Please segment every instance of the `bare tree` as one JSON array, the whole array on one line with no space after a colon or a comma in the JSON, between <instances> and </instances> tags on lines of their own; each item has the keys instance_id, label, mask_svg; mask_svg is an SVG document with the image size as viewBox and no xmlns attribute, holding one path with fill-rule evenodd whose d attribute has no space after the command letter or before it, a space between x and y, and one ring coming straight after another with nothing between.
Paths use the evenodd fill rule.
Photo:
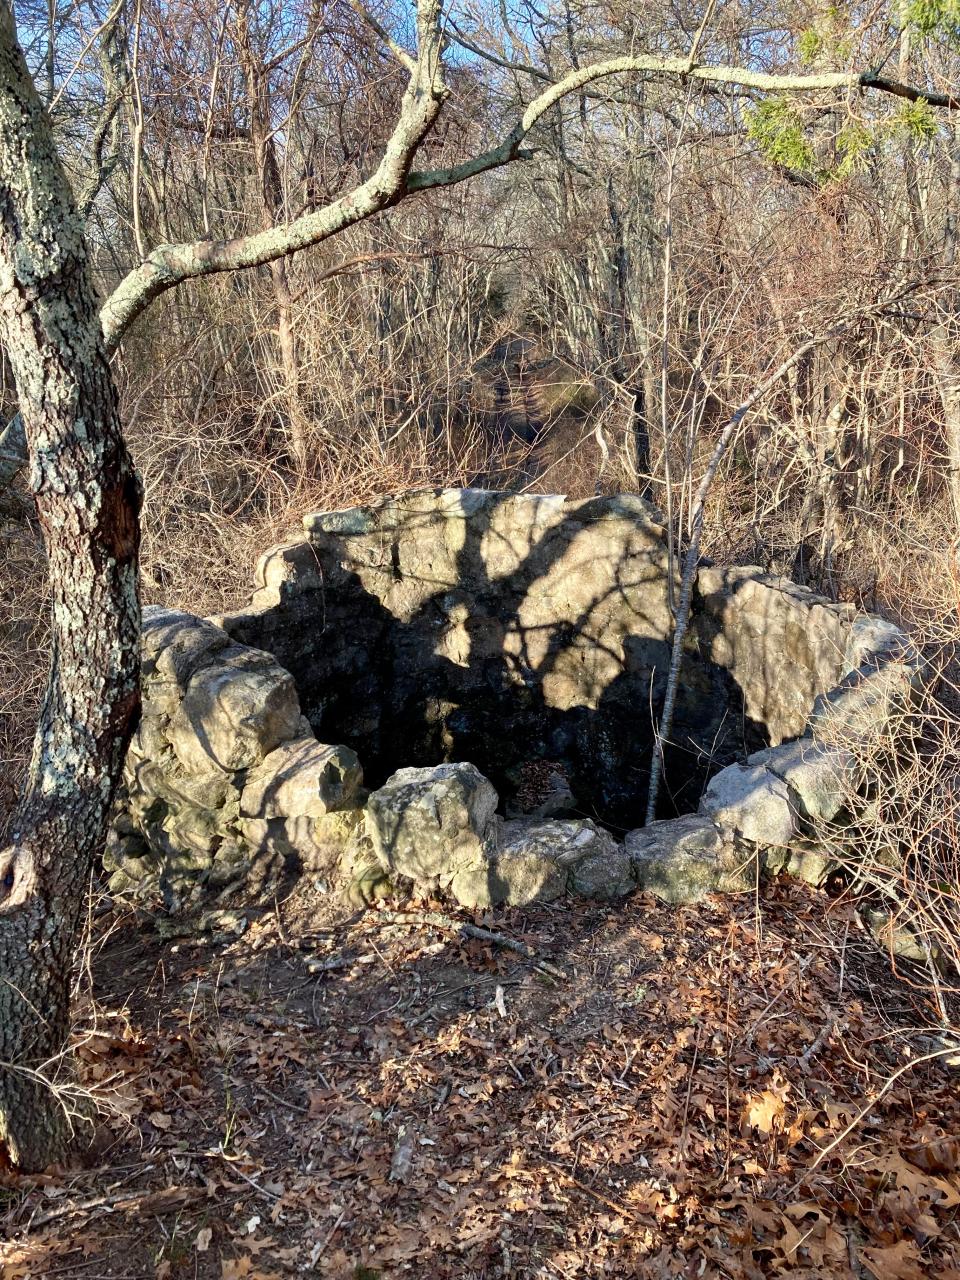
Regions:
<instances>
[{"instance_id":1,"label":"bare tree","mask_svg":"<svg viewBox=\"0 0 960 1280\"><path fill-rule=\"evenodd\" d=\"M118 409L88 270L81 222L41 104L16 41L12 12L0 5L0 259L4 276L0 307L6 352L13 369L32 466L31 480L48 555L54 601L50 682L37 731L29 780L16 815L12 845L0 854L0 1062L0 1134L12 1159L30 1169L42 1167L61 1155L70 1135L68 1111L56 1103L38 1069L49 1075L67 1037L72 952L94 854L101 845L122 758L139 710L138 485L122 436Z\"/></svg>"},{"instance_id":2,"label":"bare tree","mask_svg":"<svg viewBox=\"0 0 960 1280\"><path fill-rule=\"evenodd\" d=\"M349 190L298 218L243 237L156 244L120 282L96 313L81 220L56 150L51 127L18 43L9 0L0 0L0 265L4 285L0 310L4 342L14 375L21 413L0 438L0 459L8 476L22 454L17 437L24 439L49 560L53 637L50 681L25 792L14 822L10 845L0 856L0 1134L13 1160L26 1170L42 1167L62 1154L70 1139L70 1117L46 1082L62 1058L67 1035L70 964L85 886L104 839L109 807L138 708L137 484L123 441L108 359L131 324L160 296L187 280L268 265L315 245L426 190L448 187L531 155L529 137L552 108L609 77L663 78L788 92L878 90L955 109L960 99L889 81L873 71L785 75L698 61L696 44L687 56L617 56L552 78L539 69L530 77L536 88L510 128L486 150L450 166L414 171L413 162L433 135L449 92L442 60L445 38L439 0L418 0L415 48L407 49L368 15L367 19L408 77L397 117L373 172Z\"/></svg>"}]
</instances>

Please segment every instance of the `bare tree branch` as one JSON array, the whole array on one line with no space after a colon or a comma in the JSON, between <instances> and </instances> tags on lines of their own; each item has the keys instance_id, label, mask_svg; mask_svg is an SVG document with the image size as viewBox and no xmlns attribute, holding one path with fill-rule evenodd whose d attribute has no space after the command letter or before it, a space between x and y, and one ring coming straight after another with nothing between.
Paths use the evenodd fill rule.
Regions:
<instances>
[{"instance_id":1,"label":"bare tree branch","mask_svg":"<svg viewBox=\"0 0 960 1280\"><path fill-rule=\"evenodd\" d=\"M132 322L160 295L187 279L259 266L323 242L336 233L397 203L407 192L410 169L414 155L436 121L447 92L442 75L439 6L435 0L422 0L418 17L419 47L397 121L378 167L361 185L324 208L303 215L294 221L255 234L231 240L159 245L119 284L100 311L108 351L113 352Z\"/></svg>"},{"instance_id":2,"label":"bare tree branch","mask_svg":"<svg viewBox=\"0 0 960 1280\"><path fill-rule=\"evenodd\" d=\"M698 65L690 68L688 58L624 57L578 69L543 91L528 106L510 133L495 147L459 165L436 171L410 172L411 161L435 121L446 93L440 61L439 7L431 3L429 20L420 20L420 48L403 101L399 119L378 169L363 184L331 204L269 231L232 240L157 246L140 266L131 271L105 303L101 313L108 349L114 350L131 323L158 296L186 279L258 266L320 243L348 226L383 211L413 192L453 185L478 174L532 155L521 145L534 126L557 103L590 82L619 74L643 73L734 84L771 91L793 92L847 88L869 87L950 109L960 109L960 96L927 94L917 89L878 78L873 86L870 73L836 72L806 75L775 75L738 67Z\"/></svg>"},{"instance_id":3,"label":"bare tree branch","mask_svg":"<svg viewBox=\"0 0 960 1280\"><path fill-rule=\"evenodd\" d=\"M412 75L415 71L416 65L416 59L395 40L383 25L357 0L348 0L350 6L373 31L396 58Z\"/></svg>"},{"instance_id":4,"label":"bare tree branch","mask_svg":"<svg viewBox=\"0 0 960 1280\"><path fill-rule=\"evenodd\" d=\"M910 284L882 301L856 310L826 331L812 336L798 347L767 376L735 410L718 438L698 487L693 506L690 536L683 565L670 664L662 714L656 730L656 740L652 758L645 819L646 824L654 821L664 763L664 744L670 737L683 659L683 648L689 620L693 587L700 558L700 549L707 499L721 462L747 414L813 349L847 331L866 316L883 312L919 288L919 284Z\"/></svg>"},{"instance_id":5,"label":"bare tree branch","mask_svg":"<svg viewBox=\"0 0 960 1280\"><path fill-rule=\"evenodd\" d=\"M376 171L355 189L326 206L266 231L230 240L158 245L124 278L104 304L100 313L108 353L114 353L130 325L163 293L190 279L260 266L318 244L350 226L386 210L415 192L452 186L485 172L534 156L523 144L538 122L563 99L595 81L616 76L633 75L731 85L767 92L793 93L873 90L947 110L960 110L960 95L930 91L884 77L874 70L791 74L764 73L746 67L691 63L691 55L665 57L650 55L624 56L579 68L547 87L528 104L516 125L495 147L445 169L411 172L413 159L435 123L447 93L441 60L444 38L440 26L440 0L422 0L418 7L418 50L415 58L393 42L375 20L367 19L411 73L397 123ZM15 418L0 437L0 489L9 483L23 457L23 433ZM540 76L534 68L519 65L516 69Z\"/></svg>"}]
</instances>

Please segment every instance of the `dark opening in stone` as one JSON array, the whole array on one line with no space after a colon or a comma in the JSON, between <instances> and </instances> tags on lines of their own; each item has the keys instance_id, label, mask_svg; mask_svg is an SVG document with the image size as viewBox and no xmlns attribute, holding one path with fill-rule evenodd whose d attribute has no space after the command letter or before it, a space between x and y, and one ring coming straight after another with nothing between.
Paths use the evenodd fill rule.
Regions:
<instances>
[{"instance_id":1,"label":"dark opening in stone","mask_svg":"<svg viewBox=\"0 0 960 1280\"><path fill-rule=\"evenodd\" d=\"M923 664L896 626L751 568L697 569L674 723L667 748L661 819L641 828L675 625L669 602L679 586L657 511L629 495L569 503L560 497L432 489L365 508L307 516L304 535L263 555L251 608L216 620L156 607L144 611L143 714L126 762L123 794L104 862L112 892L131 892L175 915L209 902L265 899L288 870L343 884L352 903L409 887L447 894L466 907L554 900L566 892L613 899L638 887L671 901L694 901L708 893L752 891L762 868L823 880L831 861L816 842L819 824L841 820L858 784L857 743L874 741L908 706Z\"/></svg>"},{"instance_id":2,"label":"dark opening in stone","mask_svg":"<svg viewBox=\"0 0 960 1280\"><path fill-rule=\"evenodd\" d=\"M673 631L665 537L659 514L637 497L621 496L569 502L558 496L516 495L474 490L430 490L368 508L306 517L306 538L272 550L261 561L252 609L220 620L233 640L270 652L295 678L302 710L320 741L349 744L359 755L367 786L376 789L398 768L469 760L494 783L509 814L567 812L595 819L620 833L643 822L654 733L663 703ZM756 571L704 568L698 577L658 817L695 810L709 777L732 762L802 732L816 695L834 684L842 669L849 610Z\"/></svg>"}]
</instances>

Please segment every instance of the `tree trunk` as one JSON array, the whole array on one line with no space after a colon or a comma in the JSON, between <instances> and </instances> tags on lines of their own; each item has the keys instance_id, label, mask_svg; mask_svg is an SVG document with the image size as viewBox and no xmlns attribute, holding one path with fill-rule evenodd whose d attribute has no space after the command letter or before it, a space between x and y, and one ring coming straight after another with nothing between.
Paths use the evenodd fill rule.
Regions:
<instances>
[{"instance_id":1,"label":"tree trunk","mask_svg":"<svg viewBox=\"0 0 960 1280\"><path fill-rule=\"evenodd\" d=\"M0 1138L15 1165L35 1171L64 1156L75 1129L68 1091L51 1089L50 1081L64 1084L63 1053L68 1034L71 963L92 868L104 842L110 805L139 706L138 483L122 439L117 405L89 274L81 222L54 147L51 132L19 47L9 3L0 0L0 331L13 372L29 451L30 477L48 556L52 603L51 668L27 782L12 828L12 844L0 852Z\"/></svg>"},{"instance_id":2,"label":"tree trunk","mask_svg":"<svg viewBox=\"0 0 960 1280\"><path fill-rule=\"evenodd\" d=\"M948 467L948 480L954 515L954 539L960 538L960 313L955 289L944 307L945 315L943 321L934 327L931 337L934 371L943 411ZM960 199L960 120L955 125L946 198L947 217L943 245L943 261L946 269L951 270L957 262L958 252L957 208Z\"/></svg>"},{"instance_id":3,"label":"tree trunk","mask_svg":"<svg viewBox=\"0 0 960 1280\"><path fill-rule=\"evenodd\" d=\"M932 330L930 340L933 370L942 408L947 458L948 486L954 513L954 538L960 537L960 349L960 324L945 321Z\"/></svg>"},{"instance_id":4,"label":"tree trunk","mask_svg":"<svg viewBox=\"0 0 960 1280\"><path fill-rule=\"evenodd\" d=\"M249 7L241 6L238 10L236 28L239 58L245 81L250 124L250 134L260 186L261 204L261 225L266 232L283 223L283 186L274 137L270 122L270 92L267 68L254 51L251 36ZM286 259L278 257L270 261L269 268L277 317L277 328L283 401L286 413L285 431L290 452L301 472L307 463L306 422L301 392L293 322L293 299Z\"/></svg>"}]
</instances>

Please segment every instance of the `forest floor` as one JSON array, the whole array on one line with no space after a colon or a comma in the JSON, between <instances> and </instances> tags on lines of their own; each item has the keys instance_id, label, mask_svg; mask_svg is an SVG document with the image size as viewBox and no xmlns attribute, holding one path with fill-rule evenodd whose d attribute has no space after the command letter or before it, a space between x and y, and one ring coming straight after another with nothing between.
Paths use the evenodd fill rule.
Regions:
<instances>
[{"instance_id":1,"label":"forest floor","mask_svg":"<svg viewBox=\"0 0 960 1280\"><path fill-rule=\"evenodd\" d=\"M475 922L531 947L536 960L422 921L423 904L352 915L304 880L291 897L249 920L243 936L166 943L134 917L100 917L91 951L85 1026L78 1031L83 1076L115 1107L86 1166L31 1179L0 1174L2 1278L255 1280L312 1274L331 1277L729 1277L875 1277L879 1280L960 1280L960 1076L931 1054L925 994L906 968L898 976L861 928L853 904L786 881L762 887L760 894L673 908L639 894L617 904L578 903L491 913Z\"/></svg>"}]
</instances>

